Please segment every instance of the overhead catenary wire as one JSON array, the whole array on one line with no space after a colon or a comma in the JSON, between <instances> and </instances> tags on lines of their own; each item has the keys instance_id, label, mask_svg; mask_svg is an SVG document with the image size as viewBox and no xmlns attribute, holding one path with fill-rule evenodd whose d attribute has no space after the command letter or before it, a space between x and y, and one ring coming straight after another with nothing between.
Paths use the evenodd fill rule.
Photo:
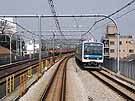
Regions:
<instances>
[{"instance_id":1,"label":"overhead catenary wire","mask_svg":"<svg viewBox=\"0 0 135 101\"><path fill-rule=\"evenodd\" d=\"M126 8L135 2L135 0L132 0L132 1L128 3L124 6L112 13L113 14L108 15L108 17L110 17L118 13ZM103 18L103 19L98 20L99 22L107 18Z\"/></svg>"},{"instance_id":2,"label":"overhead catenary wire","mask_svg":"<svg viewBox=\"0 0 135 101\"><path fill-rule=\"evenodd\" d=\"M120 12L135 2L135 0L133 0L131 1L119 9L107 16L110 17ZM81 35L84 35L91 31L95 25L99 22L103 21L104 20L108 18L105 17L101 19L94 22L92 26L88 29L88 31Z\"/></svg>"},{"instance_id":3,"label":"overhead catenary wire","mask_svg":"<svg viewBox=\"0 0 135 101\"><path fill-rule=\"evenodd\" d=\"M6 21L10 23L12 23L16 25L21 28L28 33L31 33L32 35L33 37L33 35L38 36L39 36L39 35L27 29L21 25L16 22L14 22L1 18L0 19ZM20 35L22 36L29 40L33 40L33 38L31 38L25 35ZM43 37L44 37L46 36L40 35ZM22 30L21 32L23 32ZM35 40L35 39L34 38L34 40ZM45 41L45 40L44 39L44 41Z\"/></svg>"},{"instance_id":4,"label":"overhead catenary wire","mask_svg":"<svg viewBox=\"0 0 135 101\"><path fill-rule=\"evenodd\" d=\"M38 36L38 35L30 31L21 25L16 22L14 22L1 18L0 19L6 21L10 23L12 23L16 25L21 28L27 32L32 34L36 36Z\"/></svg>"},{"instance_id":5,"label":"overhead catenary wire","mask_svg":"<svg viewBox=\"0 0 135 101\"><path fill-rule=\"evenodd\" d=\"M53 14L56 26L56 27L59 31L60 34L66 39L62 31L61 30L60 24L58 19L57 16L54 6L53 0L48 0L49 6L51 10L52 15Z\"/></svg>"},{"instance_id":6,"label":"overhead catenary wire","mask_svg":"<svg viewBox=\"0 0 135 101\"><path fill-rule=\"evenodd\" d=\"M134 9L132 9L121 15L113 19L116 20L117 20L130 13L134 11L135 11L135 7ZM112 22L113 21L109 21L104 24L100 26L99 27L94 29L95 30L96 30L100 28L104 27L104 25L105 25Z\"/></svg>"},{"instance_id":7,"label":"overhead catenary wire","mask_svg":"<svg viewBox=\"0 0 135 101\"><path fill-rule=\"evenodd\" d=\"M65 36L61 30L60 24L58 19L57 16L54 6L53 0L48 0L49 6L51 10L51 14L52 13L54 17L52 18L54 18L56 27L63 38L68 41ZM64 42L63 43L61 39L60 41L61 43L65 45L67 44Z\"/></svg>"}]
</instances>

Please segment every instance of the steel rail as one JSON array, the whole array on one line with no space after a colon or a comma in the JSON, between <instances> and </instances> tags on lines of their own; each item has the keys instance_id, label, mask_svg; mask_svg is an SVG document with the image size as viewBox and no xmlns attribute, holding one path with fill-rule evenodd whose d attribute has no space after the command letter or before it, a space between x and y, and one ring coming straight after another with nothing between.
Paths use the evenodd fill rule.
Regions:
<instances>
[{"instance_id":1,"label":"steel rail","mask_svg":"<svg viewBox=\"0 0 135 101\"><path fill-rule=\"evenodd\" d=\"M1 65L0 67L0 71L3 70L7 69L11 67L23 64L29 62L36 60L37 59L34 59L30 60L32 59L28 59L26 60L20 61L9 64Z\"/></svg>"},{"instance_id":2,"label":"steel rail","mask_svg":"<svg viewBox=\"0 0 135 101\"><path fill-rule=\"evenodd\" d=\"M124 98L128 100L134 101L135 99L135 89L134 89L119 81L113 77L114 76L108 75L110 74L106 72L105 74L102 70L100 71L89 71L89 73L90 73L104 83L115 91L119 94Z\"/></svg>"},{"instance_id":3,"label":"steel rail","mask_svg":"<svg viewBox=\"0 0 135 101\"><path fill-rule=\"evenodd\" d=\"M31 59L33 60L29 59L31 60L26 60L18 62L16 62L14 63L1 66L0 67L0 80L12 74L23 70L24 69L28 68L26 67L34 66L35 64L39 65L37 63L39 62L38 59ZM45 58L41 60L43 61L51 56L47 56L49 57L43 57Z\"/></svg>"},{"instance_id":4,"label":"steel rail","mask_svg":"<svg viewBox=\"0 0 135 101\"><path fill-rule=\"evenodd\" d=\"M0 79L4 78L12 74L20 71L27 68L28 67L38 63L40 61L36 60L32 60L34 61L29 61L25 62L27 61L21 63L10 65L4 68L4 66L0 71ZM25 64L24 65L24 63L25 63Z\"/></svg>"},{"instance_id":5,"label":"steel rail","mask_svg":"<svg viewBox=\"0 0 135 101\"><path fill-rule=\"evenodd\" d=\"M0 71L0 87L5 87L3 86L7 84L7 79L9 83L10 82L9 86L10 85L14 87L10 89L16 89L14 88L18 87L18 83L17 83L20 77L25 75L28 77L26 78L32 77L32 75L36 73L38 74L38 72L39 68L37 71L37 69L39 66L39 62L38 60L34 60L34 61L29 62L21 64L21 65L19 64L14 67L8 68L4 68L4 69ZM0 96L0 99L5 97L7 94L7 88L6 87L6 91L5 91L5 88L0 88L3 89L4 89L4 91L1 91L0 93L5 92L6 93L2 93L4 94ZM49 57L45 57L45 58L41 60L44 62L46 62L44 61L50 59L50 55ZM39 78L37 78L34 82L35 83ZM25 91L26 92L28 88L26 88ZM13 77L13 81L11 81L12 79ZM8 94L10 93L12 92L8 92ZM21 96L16 97L18 98ZM41 74L43 73L42 71ZM51 65L53 65L52 63ZM31 70L31 74L30 72ZM39 75L37 76L39 77ZM50 65L49 66L50 68ZM12 83L14 84L11 84Z\"/></svg>"},{"instance_id":6,"label":"steel rail","mask_svg":"<svg viewBox=\"0 0 135 101\"><path fill-rule=\"evenodd\" d=\"M44 101L53 100L55 99L57 101L63 101L64 99L64 93L66 92L64 92L66 81L65 82L66 76L66 68L65 70L68 59L72 56L71 55L69 56L64 58L59 64L56 70L50 80L47 86L40 99L40 101Z\"/></svg>"},{"instance_id":7,"label":"steel rail","mask_svg":"<svg viewBox=\"0 0 135 101\"><path fill-rule=\"evenodd\" d=\"M29 70L31 69L32 70L36 68L39 64L38 65L38 60L36 60L34 61L28 62L24 64L24 63L20 65L21 64L16 65L15 63L16 66L15 67L5 68L4 69L0 71L0 84L1 90L4 89L2 90L4 91L0 91L2 93L3 93L0 97L0 99L6 97L6 95L12 92L12 90L13 90L18 86L18 82L17 84L16 80L17 82L22 74L26 74L28 71ZM9 86L14 88L10 88L11 92L7 91L7 88L5 89L4 86L5 84L6 86L5 87L7 87L7 83L7 81L9 85L8 86L11 85Z\"/></svg>"},{"instance_id":8,"label":"steel rail","mask_svg":"<svg viewBox=\"0 0 135 101\"><path fill-rule=\"evenodd\" d=\"M109 70L103 67L101 67L103 71L104 71L114 76L120 80L122 80L122 81L134 86L135 86L135 82L133 80L127 79L123 76L121 75L117 75L116 73Z\"/></svg>"}]
</instances>

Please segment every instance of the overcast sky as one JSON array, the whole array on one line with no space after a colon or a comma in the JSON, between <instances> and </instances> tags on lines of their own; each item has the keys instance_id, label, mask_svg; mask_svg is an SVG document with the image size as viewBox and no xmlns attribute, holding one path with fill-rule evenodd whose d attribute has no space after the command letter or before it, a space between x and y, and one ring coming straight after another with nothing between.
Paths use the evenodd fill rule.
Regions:
<instances>
[{"instance_id":1,"label":"overcast sky","mask_svg":"<svg viewBox=\"0 0 135 101\"><path fill-rule=\"evenodd\" d=\"M112 13L126 4L132 0L54 0L55 8L58 15L62 14L62 15L66 14L70 15L79 14L105 14L107 15ZM51 13L48 4L48 0L1 0L0 7L0 15L33 15L40 14L47 15L51 15ZM135 10L127 15L117 20L116 20L118 25L119 31L122 35L124 34L128 35L129 34L135 34ZM132 9L135 9L135 3L130 6L126 8L126 9L119 13L112 17L115 18L123 14ZM103 33L102 31L101 33ZM103 32L103 29L102 30Z\"/></svg>"}]
</instances>

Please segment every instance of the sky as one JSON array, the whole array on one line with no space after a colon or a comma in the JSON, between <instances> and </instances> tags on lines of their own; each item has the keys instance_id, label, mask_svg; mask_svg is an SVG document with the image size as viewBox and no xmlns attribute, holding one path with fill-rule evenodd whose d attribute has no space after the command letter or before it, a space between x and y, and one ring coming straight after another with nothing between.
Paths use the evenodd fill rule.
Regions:
<instances>
[{"instance_id":1,"label":"sky","mask_svg":"<svg viewBox=\"0 0 135 101\"><path fill-rule=\"evenodd\" d=\"M54 0L55 9L57 13L57 15L67 15L92 14L103 14L108 15L112 13L120 8L132 0ZM51 13L50 9L48 5L48 0L1 0L0 7L0 15L51 15ZM134 35L135 37L135 11L132 12L116 20L117 25L119 30L119 33L122 35ZM92 32L94 33L96 38L99 39L104 32L105 28L106 27L102 25L104 24L104 20L102 23L96 25L95 28L95 29L101 26L103 26L97 30L93 30ZM78 25L86 27L85 28L86 31L92 24L88 24L92 22L90 20L90 22L86 20L82 19L80 21L77 17L76 21L77 20ZM120 16L130 10L135 9L135 3L125 9L119 13L111 17L115 18ZM63 25L67 27L69 19L67 22L61 21L60 25L63 26ZM74 24L71 25L75 26L74 25ZM65 28L63 27L62 27L63 29ZM92 20L93 21L96 19ZM71 22L72 23L72 19Z\"/></svg>"}]
</instances>

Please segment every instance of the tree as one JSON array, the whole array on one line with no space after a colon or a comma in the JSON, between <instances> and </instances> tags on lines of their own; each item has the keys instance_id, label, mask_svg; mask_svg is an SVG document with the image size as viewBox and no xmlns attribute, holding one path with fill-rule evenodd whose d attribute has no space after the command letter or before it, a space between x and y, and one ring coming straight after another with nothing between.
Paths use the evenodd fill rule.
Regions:
<instances>
[{"instance_id":1,"label":"tree","mask_svg":"<svg viewBox=\"0 0 135 101\"><path fill-rule=\"evenodd\" d=\"M10 37L7 35L0 35L0 45L6 48L10 49ZM15 39L11 41L12 46L12 50L16 50L16 39Z\"/></svg>"},{"instance_id":2,"label":"tree","mask_svg":"<svg viewBox=\"0 0 135 101\"><path fill-rule=\"evenodd\" d=\"M0 23L0 29L2 35L3 33L4 35L5 31L7 25L7 21L5 20L1 20Z\"/></svg>"},{"instance_id":3,"label":"tree","mask_svg":"<svg viewBox=\"0 0 135 101\"><path fill-rule=\"evenodd\" d=\"M10 23L6 20L0 20L0 34L11 34L15 32L13 30L15 29L15 25L14 27L13 24Z\"/></svg>"},{"instance_id":4,"label":"tree","mask_svg":"<svg viewBox=\"0 0 135 101\"><path fill-rule=\"evenodd\" d=\"M14 33L14 31L15 27L10 23L6 20L0 20L0 45L6 48L10 49L10 35ZM12 50L16 50L16 39L13 40L13 37L11 42L12 46Z\"/></svg>"}]
</instances>

